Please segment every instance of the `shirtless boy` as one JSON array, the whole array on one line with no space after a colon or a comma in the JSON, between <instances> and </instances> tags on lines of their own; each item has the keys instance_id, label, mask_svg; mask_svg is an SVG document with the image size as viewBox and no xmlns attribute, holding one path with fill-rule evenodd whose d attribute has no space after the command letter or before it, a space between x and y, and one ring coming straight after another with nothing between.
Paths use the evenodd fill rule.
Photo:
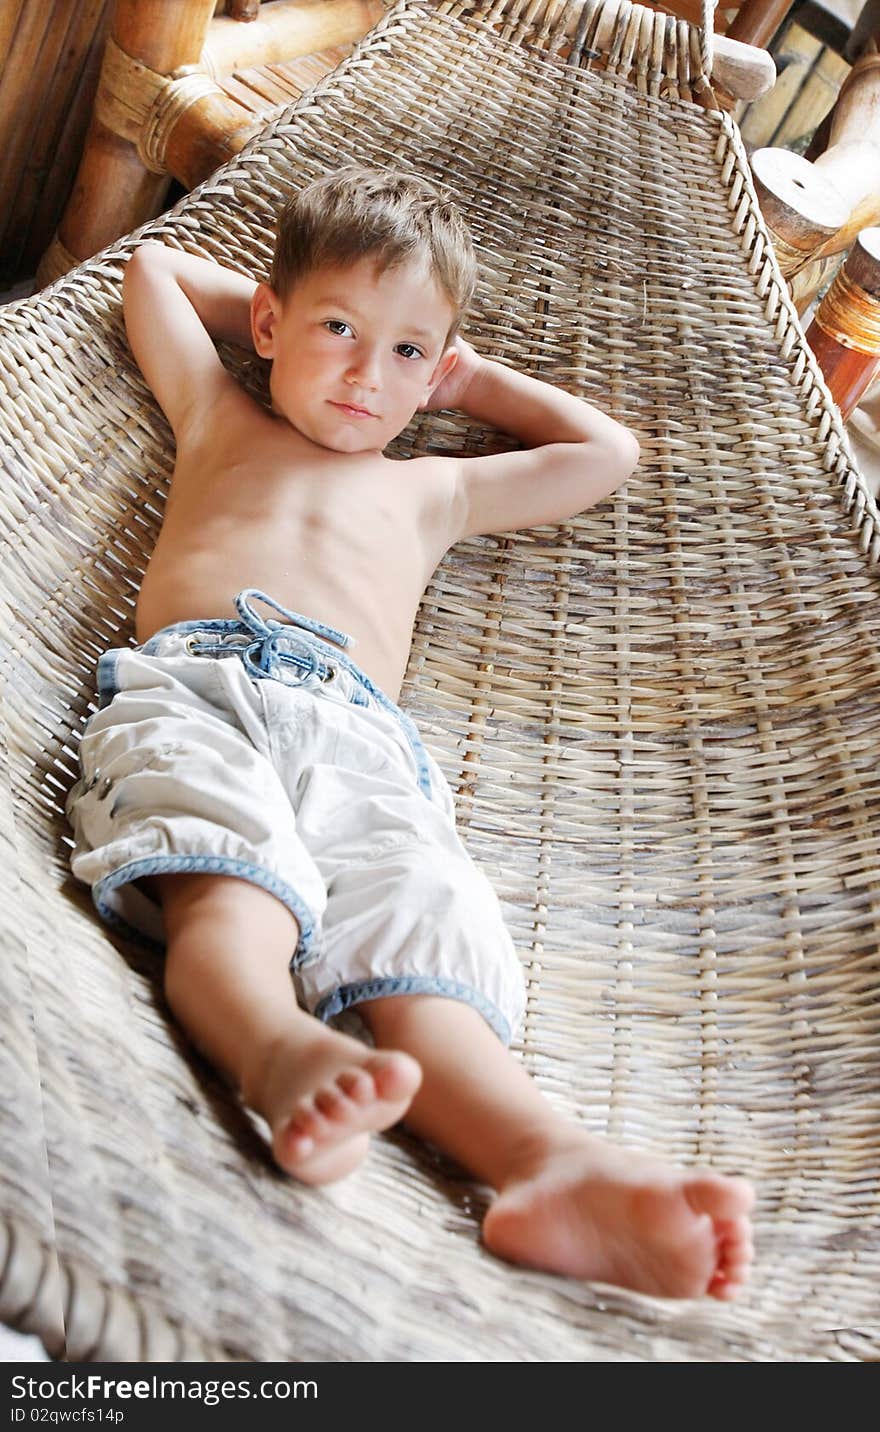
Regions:
<instances>
[{"instance_id":1,"label":"shirtless boy","mask_svg":"<svg viewBox=\"0 0 880 1432\"><path fill-rule=\"evenodd\" d=\"M630 432L580 399L479 356L456 332L473 290L476 262L457 209L415 177L349 168L295 195L283 214L270 285L152 242L141 245L126 267L122 299L130 346L177 439L176 465L164 524L138 598L136 648L106 653L99 666L100 707L82 740L82 778L69 799L76 840L73 868L106 918L167 943L165 986L171 1010L199 1047L268 1123L279 1168L311 1185L342 1178L366 1157L370 1134L402 1120L496 1191L481 1232L487 1249L517 1263L666 1296L735 1298L749 1274L751 1186L739 1178L679 1169L609 1144L557 1113L506 1047L524 1011L523 978L495 896L456 836L450 790L397 703L419 602L438 563L458 539L566 520L608 496L634 471L639 447ZM419 409L456 408L521 440L524 449L497 456L388 459L383 451ZM254 402L221 364L213 340L236 342L271 360L271 411ZM375 1042L371 1048L327 1022L356 1005Z\"/></svg>"}]
</instances>

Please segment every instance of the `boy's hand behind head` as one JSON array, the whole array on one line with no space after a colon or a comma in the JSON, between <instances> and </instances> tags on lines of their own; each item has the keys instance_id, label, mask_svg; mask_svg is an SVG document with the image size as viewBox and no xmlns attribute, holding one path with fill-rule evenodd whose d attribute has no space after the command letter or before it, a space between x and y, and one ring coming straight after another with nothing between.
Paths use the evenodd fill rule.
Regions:
<instances>
[{"instance_id":1,"label":"boy's hand behind head","mask_svg":"<svg viewBox=\"0 0 880 1432\"><path fill-rule=\"evenodd\" d=\"M453 345L456 352L456 362L433 391L429 399L419 405L421 411L437 411L443 409L454 409L466 412L466 394L472 380L485 362L467 341L457 335Z\"/></svg>"}]
</instances>

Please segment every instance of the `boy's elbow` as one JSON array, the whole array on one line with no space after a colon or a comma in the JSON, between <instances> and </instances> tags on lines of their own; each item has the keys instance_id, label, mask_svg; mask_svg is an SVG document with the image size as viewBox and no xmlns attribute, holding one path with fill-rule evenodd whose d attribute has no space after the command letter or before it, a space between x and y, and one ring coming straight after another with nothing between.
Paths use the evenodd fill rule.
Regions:
<instances>
[{"instance_id":1,"label":"boy's elbow","mask_svg":"<svg viewBox=\"0 0 880 1432\"><path fill-rule=\"evenodd\" d=\"M599 438L594 434L585 444L585 451L589 456L589 462L582 470L587 480L589 496L586 505L591 506L607 498L628 480L638 465L640 458L640 445L633 433L627 427L610 421L608 426Z\"/></svg>"},{"instance_id":2,"label":"boy's elbow","mask_svg":"<svg viewBox=\"0 0 880 1432\"><path fill-rule=\"evenodd\" d=\"M154 240L147 240L139 245L127 260L123 274L123 290L137 280L139 276L154 271L159 267L167 264L169 252L166 246Z\"/></svg>"},{"instance_id":3,"label":"boy's elbow","mask_svg":"<svg viewBox=\"0 0 880 1432\"><path fill-rule=\"evenodd\" d=\"M149 251L161 247L153 242L148 242L139 246L126 261L122 279L122 292L124 300L141 281L155 263L155 258Z\"/></svg>"},{"instance_id":4,"label":"boy's elbow","mask_svg":"<svg viewBox=\"0 0 880 1432\"><path fill-rule=\"evenodd\" d=\"M610 450L608 457L608 473L611 485L609 490L613 491L626 482L638 466L641 454L640 445L632 431L619 424L609 443Z\"/></svg>"},{"instance_id":5,"label":"boy's elbow","mask_svg":"<svg viewBox=\"0 0 880 1432\"><path fill-rule=\"evenodd\" d=\"M624 461L627 478L635 471L639 464L641 456L640 444L634 433L628 429L624 429L624 442L626 450Z\"/></svg>"}]
</instances>

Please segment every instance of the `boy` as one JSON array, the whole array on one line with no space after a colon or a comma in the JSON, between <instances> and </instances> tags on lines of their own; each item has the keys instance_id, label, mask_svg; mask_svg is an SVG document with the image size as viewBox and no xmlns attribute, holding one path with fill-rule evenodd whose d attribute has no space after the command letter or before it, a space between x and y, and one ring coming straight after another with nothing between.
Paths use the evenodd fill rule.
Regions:
<instances>
[{"instance_id":1,"label":"boy","mask_svg":"<svg viewBox=\"0 0 880 1432\"><path fill-rule=\"evenodd\" d=\"M269 1124L277 1165L308 1184L343 1177L365 1158L370 1134L402 1119L497 1191L482 1228L486 1247L511 1261L669 1296L735 1297L749 1272L751 1186L710 1172L686 1173L609 1145L560 1117L505 1048L524 1010L523 977L495 897L455 833L451 792L397 702L419 601L444 552L461 538L565 520L607 496L635 469L639 449L630 432L576 397L481 358L456 332L476 283L472 244L457 210L426 183L404 174L351 167L307 187L283 211L270 284L257 284L211 263L147 242L127 264L123 288L125 322L134 356L174 430L178 455L165 520L137 602L137 649L106 653L99 666L100 707L82 740L82 776L69 801L77 841L72 866L105 917L167 942L165 989L172 1010L196 1043ZM429 456L401 464L382 453L418 409L457 408L520 438L525 450L469 459ZM233 341L271 360L271 411L254 402L220 363L213 339ZM371 1049L326 1022L355 1005L375 1041Z\"/></svg>"}]
</instances>

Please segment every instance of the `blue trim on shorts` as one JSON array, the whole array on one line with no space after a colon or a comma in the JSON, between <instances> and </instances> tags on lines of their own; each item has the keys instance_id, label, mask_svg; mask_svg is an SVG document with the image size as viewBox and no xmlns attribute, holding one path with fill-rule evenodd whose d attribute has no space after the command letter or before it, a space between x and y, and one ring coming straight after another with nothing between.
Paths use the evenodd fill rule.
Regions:
<instances>
[{"instance_id":1,"label":"blue trim on shorts","mask_svg":"<svg viewBox=\"0 0 880 1432\"><path fill-rule=\"evenodd\" d=\"M474 988L452 980L429 976L409 976L381 977L344 985L322 999L313 1012L315 1017L325 1022L359 1003L374 999L408 994L443 996L468 1004L479 1012L505 1045L510 1045L513 1032L508 1021L495 1004Z\"/></svg>"},{"instance_id":2,"label":"blue trim on shorts","mask_svg":"<svg viewBox=\"0 0 880 1432\"><path fill-rule=\"evenodd\" d=\"M124 649L111 649L100 656L97 665L97 685L98 709L102 710L108 706L118 692L117 669L119 657Z\"/></svg>"},{"instance_id":3,"label":"blue trim on shorts","mask_svg":"<svg viewBox=\"0 0 880 1432\"><path fill-rule=\"evenodd\" d=\"M102 919L117 930L144 941L152 947L162 949L163 945L128 923L105 900L106 895L120 886L148 876L175 873L203 873L234 876L253 884L276 896L296 918L300 932L298 942L290 963L290 969L297 970L318 959L318 952L312 949L316 933L316 923L309 908L295 890L279 877L257 864L228 857L193 855L159 855L131 861L104 876L92 888L93 903Z\"/></svg>"}]
</instances>

